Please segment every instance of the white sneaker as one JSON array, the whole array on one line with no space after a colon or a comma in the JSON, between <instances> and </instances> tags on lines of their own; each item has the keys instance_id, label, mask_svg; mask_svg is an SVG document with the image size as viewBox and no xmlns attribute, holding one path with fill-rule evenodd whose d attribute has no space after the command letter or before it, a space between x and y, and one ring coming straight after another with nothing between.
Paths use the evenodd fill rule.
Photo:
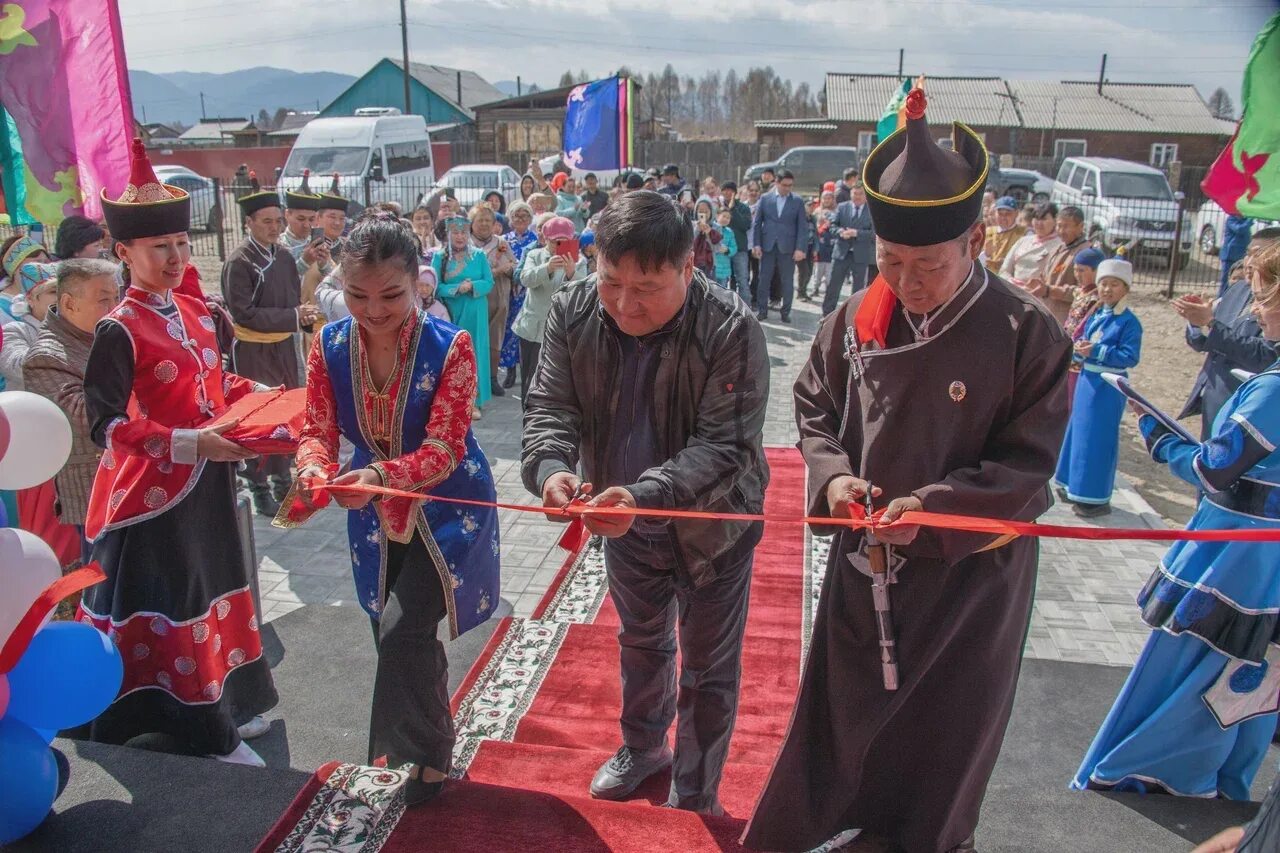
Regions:
<instances>
[{"instance_id":1,"label":"white sneaker","mask_svg":"<svg viewBox=\"0 0 1280 853\"><path fill-rule=\"evenodd\" d=\"M242 741L232 752L226 755L214 755L213 758L224 763L237 764L256 767L265 767L265 761L246 743Z\"/></svg>"},{"instance_id":2,"label":"white sneaker","mask_svg":"<svg viewBox=\"0 0 1280 853\"><path fill-rule=\"evenodd\" d=\"M266 734L270 729L270 723L259 715L254 717L244 724L238 727L238 732L241 738L245 740L251 740Z\"/></svg>"}]
</instances>

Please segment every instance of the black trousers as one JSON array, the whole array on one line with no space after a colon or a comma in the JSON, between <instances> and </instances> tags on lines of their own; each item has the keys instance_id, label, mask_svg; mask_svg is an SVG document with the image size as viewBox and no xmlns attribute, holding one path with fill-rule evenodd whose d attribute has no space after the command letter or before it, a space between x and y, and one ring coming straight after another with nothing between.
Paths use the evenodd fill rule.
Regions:
<instances>
[{"instance_id":1,"label":"black trousers","mask_svg":"<svg viewBox=\"0 0 1280 853\"><path fill-rule=\"evenodd\" d=\"M389 768L411 763L448 773L455 737L449 703L447 663L444 647L437 637L438 624L447 614L443 587L420 535L416 533L409 544L387 542L386 598L380 620L372 620L375 646L378 656L370 721L369 762L385 754Z\"/></svg>"},{"instance_id":2,"label":"black trousers","mask_svg":"<svg viewBox=\"0 0 1280 853\"><path fill-rule=\"evenodd\" d=\"M285 483L291 482L291 474L290 469L292 458L288 455L277 455L260 456L246 461L243 476L254 489L268 487L270 481Z\"/></svg>"},{"instance_id":3,"label":"black trousers","mask_svg":"<svg viewBox=\"0 0 1280 853\"><path fill-rule=\"evenodd\" d=\"M832 262L832 268L823 305L823 312L824 316L836 310L843 297L843 285L846 278L852 278L851 293L856 293L868 284L868 265L855 263L850 254Z\"/></svg>"},{"instance_id":4,"label":"black trousers","mask_svg":"<svg viewBox=\"0 0 1280 853\"><path fill-rule=\"evenodd\" d=\"M520 337L519 343L520 355L521 401L523 402L531 385L534 374L540 357L541 343L528 341Z\"/></svg>"}]
</instances>

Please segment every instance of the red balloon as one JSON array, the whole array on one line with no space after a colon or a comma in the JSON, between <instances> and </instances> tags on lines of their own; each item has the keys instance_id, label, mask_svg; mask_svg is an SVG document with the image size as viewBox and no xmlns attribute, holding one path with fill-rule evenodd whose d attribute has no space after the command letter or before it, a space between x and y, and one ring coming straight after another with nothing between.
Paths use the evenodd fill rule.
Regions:
<instances>
[{"instance_id":1,"label":"red balloon","mask_svg":"<svg viewBox=\"0 0 1280 853\"><path fill-rule=\"evenodd\" d=\"M6 453L10 443L10 425L2 410L0 410L0 459Z\"/></svg>"},{"instance_id":2,"label":"red balloon","mask_svg":"<svg viewBox=\"0 0 1280 853\"><path fill-rule=\"evenodd\" d=\"M9 703L10 693L7 675L0 675L0 718L4 717Z\"/></svg>"}]
</instances>

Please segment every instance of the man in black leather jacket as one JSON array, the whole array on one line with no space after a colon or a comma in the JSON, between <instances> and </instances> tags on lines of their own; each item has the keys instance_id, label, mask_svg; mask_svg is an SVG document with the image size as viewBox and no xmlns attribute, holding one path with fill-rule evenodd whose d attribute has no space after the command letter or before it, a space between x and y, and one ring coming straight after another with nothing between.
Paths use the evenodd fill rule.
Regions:
<instances>
[{"instance_id":1,"label":"man in black leather jacket","mask_svg":"<svg viewBox=\"0 0 1280 853\"><path fill-rule=\"evenodd\" d=\"M599 272L582 282L569 284L552 299L541 357L525 401L522 470L525 486L551 508L562 508L590 485L591 505L759 514L769 476L761 440L770 380L764 333L748 306L735 294L710 282L692 267L692 233L680 212L663 195L641 190L622 197L603 210L595 232ZM761 524L714 520L662 520L602 515L587 522L592 531L604 535L609 588L621 620L622 746L591 781L592 796L622 800L649 776L672 764L670 806L721 814L717 792L737 709L741 648L754 548L761 536ZM677 614L682 668L678 698L675 660ZM667 747L667 734L679 711L676 754Z\"/></svg>"}]
</instances>

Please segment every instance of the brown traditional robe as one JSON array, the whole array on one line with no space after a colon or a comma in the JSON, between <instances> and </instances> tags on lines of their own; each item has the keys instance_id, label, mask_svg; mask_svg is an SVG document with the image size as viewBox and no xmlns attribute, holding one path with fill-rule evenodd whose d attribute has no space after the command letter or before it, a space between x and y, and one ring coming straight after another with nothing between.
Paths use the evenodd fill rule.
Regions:
<instances>
[{"instance_id":1,"label":"brown traditional robe","mask_svg":"<svg viewBox=\"0 0 1280 853\"><path fill-rule=\"evenodd\" d=\"M996 226L987 227L984 249L987 259L986 265L991 272L998 272L1006 257L1013 246L1026 233L1027 229L1021 225L1016 225L1003 232Z\"/></svg>"},{"instance_id":2,"label":"brown traditional robe","mask_svg":"<svg viewBox=\"0 0 1280 853\"><path fill-rule=\"evenodd\" d=\"M904 558L891 592L901 685L895 693L884 690L869 578L853 565L863 536L840 527L831 550L800 693L787 737L743 840L751 848L776 851L808 850L851 827L884 836L911 853L943 853L971 836L1010 714L1032 602L1038 554L1036 541L1024 538L987 551L993 537L922 528L914 543L892 551ZM978 266L953 300L933 313L927 339L917 340L906 314L897 307L883 350L862 351L860 361L847 356L846 335L865 290L823 321L794 391L800 447L809 467L809 514L830 515L825 488L836 475L860 475L885 490L876 507L914 493L927 511L1026 520L1039 516L1051 503L1048 486L1067 421L1066 381L1070 344L1061 327L1034 298Z\"/></svg>"},{"instance_id":3,"label":"brown traditional robe","mask_svg":"<svg viewBox=\"0 0 1280 853\"><path fill-rule=\"evenodd\" d=\"M269 386L301 387L302 379L295 335L300 332L298 311L301 301L301 285L296 264L289 251L277 245L263 246L249 237L231 253L223 268L221 285L226 305L235 325L236 337L231 353L233 368L237 374Z\"/></svg>"}]
</instances>

